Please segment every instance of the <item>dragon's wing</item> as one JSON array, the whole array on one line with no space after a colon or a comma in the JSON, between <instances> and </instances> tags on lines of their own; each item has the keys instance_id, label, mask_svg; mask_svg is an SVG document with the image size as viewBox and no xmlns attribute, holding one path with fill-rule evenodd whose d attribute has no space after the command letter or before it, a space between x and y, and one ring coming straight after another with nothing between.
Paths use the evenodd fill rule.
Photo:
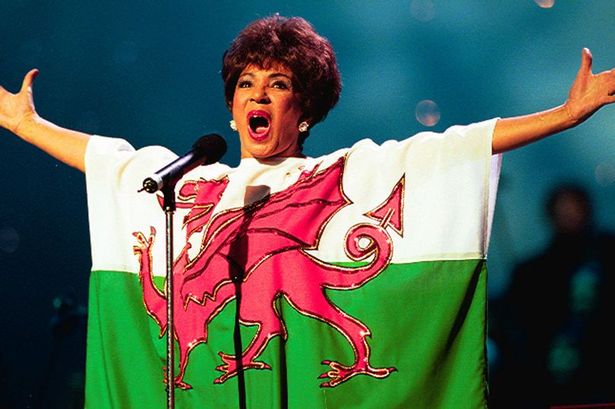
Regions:
<instances>
[{"instance_id":1,"label":"dragon's wing","mask_svg":"<svg viewBox=\"0 0 615 409\"><path fill-rule=\"evenodd\" d=\"M244 278L265 259L276 253L302 248L315 248L324 227L333 215L351 202L345 197L342 188L342 178L345 157L342 157L333 165L321 171L317 168L310 172L306 172L292 185L283 191L275 193L244 208L226 211L214 216L210 222L205 233L203 250L186 268L182 290L182 297L190 294L191 298L202 299L219 287L221 280L239 272ZM225 273L218 270L222 267L217 256L223 256L228 262Z\"/></svg>"}]
</instances>

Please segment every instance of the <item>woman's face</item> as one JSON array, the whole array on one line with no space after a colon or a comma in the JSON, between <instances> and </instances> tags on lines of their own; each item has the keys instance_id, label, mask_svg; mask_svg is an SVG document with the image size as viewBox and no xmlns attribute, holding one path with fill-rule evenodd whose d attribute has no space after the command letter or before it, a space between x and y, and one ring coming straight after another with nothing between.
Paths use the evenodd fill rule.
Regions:
<instances>
[{"instance_id":1,"label":"woman's face","mask_svg":"<svg viewBox=\"0 0 615 409\"><path fill-rule=\"evenodd\" d=\"M242 72L238 79L234 94L232 106L232 112L239 134L241 146L241 157L263 159L273 157L280 157L301 156L301 150L298 144L298 125L302 116L302 112L298 95L293 90L293 76L291 71L282 65L273 65L268 69L263 69L253 65L249 65Z\"/></svg>"}]
</instances>

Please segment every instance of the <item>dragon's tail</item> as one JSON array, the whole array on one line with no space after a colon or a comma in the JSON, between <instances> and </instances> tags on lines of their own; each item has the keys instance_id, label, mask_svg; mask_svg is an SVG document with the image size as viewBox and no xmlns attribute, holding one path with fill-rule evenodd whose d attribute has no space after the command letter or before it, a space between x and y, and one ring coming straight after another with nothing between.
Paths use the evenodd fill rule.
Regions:
<instances>
[{"instance_id":1,"label":"dragon's tail","mask_svg":"<svg viewBox=\"0 0 615 409\"><path fill-rule=\"evenodd\" d=\"M364 284L373 278L378 274L389 264L392 254L392 246L390 236L383 227L370 224L359 224L352 227L349 231L346 237L346 245L345 249L348 256L355 261L362 261L371 258L371 261L366 265L359 267L335 267L334 271L338 273L328 275L325 286L331 288L355 288Z\"/></svg>"}]
</instances>

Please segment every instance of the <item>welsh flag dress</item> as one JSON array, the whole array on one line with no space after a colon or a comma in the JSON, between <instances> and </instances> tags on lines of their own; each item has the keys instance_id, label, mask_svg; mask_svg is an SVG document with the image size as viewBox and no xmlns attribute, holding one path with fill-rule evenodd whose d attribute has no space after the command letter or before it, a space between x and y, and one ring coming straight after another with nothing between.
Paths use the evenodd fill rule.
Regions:
<instances>
[{"instance_id":1,"label":"welsh flag dress","mask_svg":"<svg viewBox=\"0 0 615 409\"><path fill-rule=\"evenodd\" d=\"M369 139L320 158L243 159L235 169L218 163L192 170L176 185L177 203L174 238L175 255L173 272L176 325L169 329L166 320L164 216L158 196L137 192L144 178L177 157L161 146L134 150L125 140L95 136L89 143L86 155L86 173L93 262L90 284L86 388L86 408L165 408L166 334L171 330L176 343L176 408L268 408L486 408L486 256L501 159L490 152L495 120L452 127L442 133L424 132L402 141L389 141L378 146Z\"/></svg>"}]
</instances>

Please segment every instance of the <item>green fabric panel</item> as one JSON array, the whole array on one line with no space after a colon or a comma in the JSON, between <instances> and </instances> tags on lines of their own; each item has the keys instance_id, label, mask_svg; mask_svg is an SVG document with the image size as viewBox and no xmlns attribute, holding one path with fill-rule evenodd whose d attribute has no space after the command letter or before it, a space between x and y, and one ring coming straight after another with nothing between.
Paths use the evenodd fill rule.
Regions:
<instances>
[{"instance_id":1,"label":"green fabric panel","mask_svg":"<svg viewBox=\"0 0 615 409\"><path fill-rule=\"evenodd\" d=\"M340 310L364 323L370 330L371 365L376 368L395 367L396 371L381 379L365 375L358 375L335 387L322 388L319 376L330 368L321 361L329 360L351 365L354 359L353 349L347 339L334 327L300 313L284 298L277 299L276 306L288 331L287 341L274 337L257 360L270 364L271 370L245 370L247 409L272 408L318 409L323 408L486 408L485 336L486 266L484 260L462 260L391 265L377 277L358 289L341 291L327 290L327 296ZM107 408L165 408L166 392L163 382L166 345L165 337L159 338L159 326L145 311L138 275L119 272L95 271L91 277L86 388L86 407L90 409ZM239 408L237 376L220 385L212 382L222 373L214 369L222 362L217 352L233 353L233 332L236 303L231 301L210 324L208 342L197 346L190 354L185 379L194 388L176 391L176 409L207 408ZM257 330L254 326L241 326L242 345L245 349Z\"/></svg>"}]
</instances>

